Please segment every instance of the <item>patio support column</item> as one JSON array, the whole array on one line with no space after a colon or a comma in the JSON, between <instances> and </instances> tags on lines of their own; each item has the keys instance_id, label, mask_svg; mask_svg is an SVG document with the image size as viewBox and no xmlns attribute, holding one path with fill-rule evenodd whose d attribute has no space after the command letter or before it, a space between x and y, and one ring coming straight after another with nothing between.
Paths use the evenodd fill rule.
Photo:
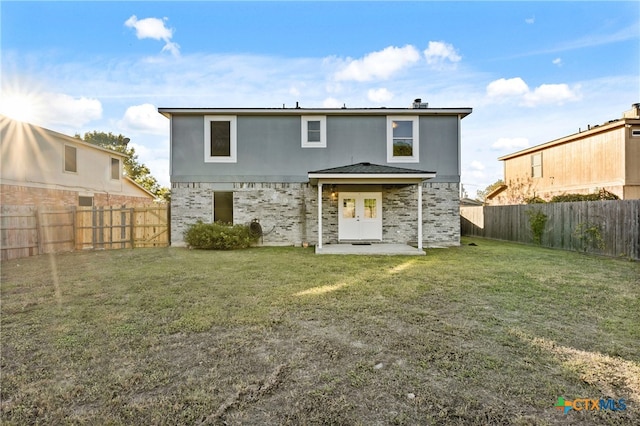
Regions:
<instances>
[{"instance_id":1,"label":"patio support column","mask_svg":"<svg viewBox=\"0 0 640 426\"><path fill-rule=\"evenodd\" d=\"M318 183L318 243L317 247L318 249L322 249L322 234L323 236L322 227L322 193L323 185L322 183Z\"/></svg>"},{"instance_id":2,"label":"patio support column","mask_svg":"<svg viewBox=\"0 0 640 426\"><path fill-rule=\"evenodd\" d=\"M423 212L422 201L422 182L417 183L418 201L417 200L418 207L418 249L421 250L423 249L423 223L422 216Z\"/></svg>"}]
</instances>

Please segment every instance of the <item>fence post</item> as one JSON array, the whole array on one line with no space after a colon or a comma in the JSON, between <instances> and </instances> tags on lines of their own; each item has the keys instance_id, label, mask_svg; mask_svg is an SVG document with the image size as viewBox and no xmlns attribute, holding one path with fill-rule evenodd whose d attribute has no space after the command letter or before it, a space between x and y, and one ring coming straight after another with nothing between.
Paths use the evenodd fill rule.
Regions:
<instances>
[{"instance_id":1,"label":"fence post","mask_svg":"<svg viewBox=\"0 0 640 426\"><path fill-rule=\"evenodd\" d=\"M72 219L72 227L73 243L74 251L77 250L77 210L75 205L71 207Z\"/></svg>"},{"instance_id":2,"label":"fence post","mask_svg":"<svg viewBox=\"0 0 640 426\"><path fill-rule=\"evenodd\" d=\"M39 208L36 207L34 210L34 214L36 227L36 235L38 247L38 254L42 254L43 252L43 247L42 238L43 238L41 226L41 220Z\"/></svg>"},{"instance_id":3,"label":"fence post","mask_svg":"<svg viewBox=\"0 0 640 426\"><path fill-rule=\"evenodd\" d=\"M167 208L167 220L166 222L168 239L167 243L167 246L171 246L171 204L169 201Z\"/></svg>"},{"instance_id":4,"label":"fence post","mask_svg":"<svg viewBox=\"0 0 640 426\"><path fill-rule=\"evenodd\" d=\"M131 249L135 248L135 230L134 223L135 213L134 208L130 208L130 229Z\"/></svg>"}]
</instances>

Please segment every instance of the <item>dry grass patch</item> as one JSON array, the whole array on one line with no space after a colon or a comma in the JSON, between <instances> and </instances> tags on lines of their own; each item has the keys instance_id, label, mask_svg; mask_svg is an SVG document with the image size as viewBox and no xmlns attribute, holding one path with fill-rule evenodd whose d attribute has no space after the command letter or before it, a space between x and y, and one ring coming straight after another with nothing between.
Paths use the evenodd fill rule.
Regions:
<instances>
[{"instance_id":1,"label":"dry grass patch","mask_svg":"<svg viewBox=\"0 0 640 426\"><path fill-rule=\"evenodd\" d=\"M87 252L24 259L2 263L1 419L3 424L62 423L157 424L346 424L354 425L421 424L621 424L639 421L638 368L640 361L640 264L484 240L473 240L477 245L434 250L419 258L375 256L315 256L309 248L265 248L226 252L157 249ZM569 399L611 397L628 399L627 411L560 414L553 406L559 396Z\"/></svg>"}]
</instances>

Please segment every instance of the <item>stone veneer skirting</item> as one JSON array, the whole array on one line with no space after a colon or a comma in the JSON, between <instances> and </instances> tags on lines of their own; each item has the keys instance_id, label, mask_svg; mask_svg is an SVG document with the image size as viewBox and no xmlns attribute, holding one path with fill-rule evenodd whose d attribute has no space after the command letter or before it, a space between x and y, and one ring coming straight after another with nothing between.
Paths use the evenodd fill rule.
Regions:
<instances>
[{"instance_id":1,"label":"stone veneer skirting","mask_svg":"<svg viewBox=\"0 0 640 426\"><path fill-rule=\"evenodd\" d=\"M233 212L235 224L248 224L254 220L259 220L263 231L262 245L299 245L306 241L312 245L317 243L317 187L306 183L233 183L233 189L223 189L218 183L172 183L171 220L172 245L183 246L183 234L187 227L199 220L210 223L213 218L213 191L233 192ZM460 245L459 195L459 183L423 182L423 246L430 247ZM415 185L362 185L360 191L382 191L383 243L417 243L417 189ZM338 192L344 187L340 185L323 185L323 244L338 243Z\"/></svg>"}]
</instances>

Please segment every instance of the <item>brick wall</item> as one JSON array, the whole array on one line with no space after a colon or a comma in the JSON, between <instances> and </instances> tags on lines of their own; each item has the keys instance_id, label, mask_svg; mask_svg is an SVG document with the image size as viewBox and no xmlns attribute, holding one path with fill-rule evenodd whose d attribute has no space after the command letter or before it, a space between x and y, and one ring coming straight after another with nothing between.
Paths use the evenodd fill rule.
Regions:
<instances>
[{"instance_id":1,"label":"brick wall","mask_svg":"<svg viewBox=\"0 0 640 426\"><path fill-rule=\"evenodd\" d=\"M80 194L76 191L32 187L2 184L0 187L0 198L3 205L30 206L78 206L78 198ZM145 197L136 197L98 193L94 193L94 205L99 207L106 206L136 206L152 204L152 200Z\"/></svg>"}]
</instances>

